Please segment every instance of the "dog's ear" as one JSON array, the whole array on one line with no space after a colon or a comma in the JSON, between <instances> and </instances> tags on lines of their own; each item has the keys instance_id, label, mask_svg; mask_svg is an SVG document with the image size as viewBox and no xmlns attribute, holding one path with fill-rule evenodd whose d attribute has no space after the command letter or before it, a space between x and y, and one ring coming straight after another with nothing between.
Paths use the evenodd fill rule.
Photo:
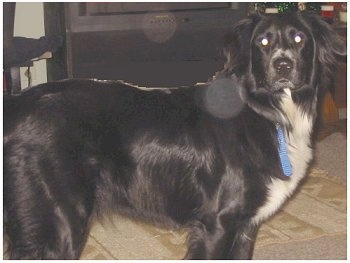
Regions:
<instances>
[{"instance_id":1,"label":"dog's ear","mask_svg":"<svg viewBox=\"0 0 350 263\"><path fill-rule=\"evenodd\" d=\"M345 40L341 38L333 28L324 20L317 14L313 12L307 12L299 12L298 14L301 20L305 21L312 33L316 47L316 58L321 71L315 79L320 85L320 90L319 94L323 95L329 85L333 81L334 75L334 71L336 67L337 60L337 56L345 56L347 52Z\"/></svg>"},{"instance_id":2,"label":"dog's ear","mask_svg":"<svg viewBox=\"0 0 350 263\"><path fill-rule=\"evenodd\" d=\"M224 54L227 60L224 67L224 71L228 73L232 73L234 72L239 75L239 71L245 69L250 59L250 44L252 33L254 29L256 24L260 19L260 15L254 15L246 19L242 20L235 25L232 31L225 36L224 45Z\"/></svg>"},{"instance_id":3,"label":"dog's ear","mask_svg":"<svg viewBox=\"0 0 350 263\"><path fill-rule=\"evenodd\" d=\"M319 58L321 62L327 63L329 59L328 56L335 56L333 55L345 56L347 53L346 44L344 39L342 39L332 27L318 15L314 13L310 12L300 12L300 14L304 20L308 21L308 23L311 27L315 41L319 44Z\"/></svg>"}]
</instances>

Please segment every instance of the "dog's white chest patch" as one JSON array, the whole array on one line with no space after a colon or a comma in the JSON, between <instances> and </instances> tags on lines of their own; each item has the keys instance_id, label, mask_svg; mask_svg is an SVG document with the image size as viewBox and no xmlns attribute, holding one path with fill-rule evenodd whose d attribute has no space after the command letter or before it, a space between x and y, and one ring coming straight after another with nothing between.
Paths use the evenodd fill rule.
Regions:
<instances>
[{"instance_id":1,"label":"dog's white chest patch","mask_svg":"<svg viewBox=\"0 0 350 263\"><path fill-rule=\"evenodd\" d=\"M302 178L304 177L308 165L312 158L312 150L310 147L310 138L313 122L311 118L302 112L298 106L294 104L290 96L286 96L283 101L283 108L288 118L293 126L292 132L285 134L287 146L288 154L293 170L293 174L286 180L284 180L273 178L270 184L268 184L268 196L264 205L258 209L256 215L252 218L252 222L257 224L274 214L281 206L284 202L293 192Z\"/></svg>"}]
</instances>

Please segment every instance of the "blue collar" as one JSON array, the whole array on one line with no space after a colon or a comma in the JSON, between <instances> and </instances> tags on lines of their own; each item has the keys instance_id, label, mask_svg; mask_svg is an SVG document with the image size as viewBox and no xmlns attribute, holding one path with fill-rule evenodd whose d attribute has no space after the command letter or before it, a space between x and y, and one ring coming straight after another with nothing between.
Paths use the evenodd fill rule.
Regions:
<instances>
[{"instance_id":1,"label":"blue collar","mask_svg":"<svg viewBox=\"0 0 350 263\"><path fill-rule=\"evenodd\" d=\"M282 167L283 172L285 176L291 176L293 173L292 167L288 154L285 137L284 138L284 133L283 129L278 122L277 124L276 122L276 126L278 141L278 149L280 161L280 163Z\"/></svg>"}]
</instances>

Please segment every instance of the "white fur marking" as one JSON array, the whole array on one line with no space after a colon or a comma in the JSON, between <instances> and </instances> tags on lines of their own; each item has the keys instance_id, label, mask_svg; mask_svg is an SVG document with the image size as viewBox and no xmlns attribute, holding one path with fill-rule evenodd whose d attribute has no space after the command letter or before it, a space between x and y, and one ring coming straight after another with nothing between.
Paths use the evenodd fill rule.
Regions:
<instances>
[{"instance_id":1,"label":"white fur marking","mask_svg":"<svg viewBox=\"0 0 350 263\"><path fill-rule=\"evenodd\" d=\"M285 88L284 91L288 97L291 97L291 90L289 88Z\"/></svg>"},{"instance_id":2,"label":"white fur marking","mask_svg":"<svg viewBox=\"0 0 350 263\"><path fill-rule=\"evenodd\" d=\"M293 173L288 180L282 180L274 178L268 186L269 195L265 204L259 208L256 214L252 219L252 222L257 224L271 216L281 207L284 202L293 192L302 178L304 177L308 164L312 158L312 150L310 147L310 137L313 121L310 117L303 113L299 107L295 105L290 96L287 94L283 97L282 107L293 127L293 131L286 136L287 145L289 158L290 158L293 169Z\"/></svg>"}]
</instances>

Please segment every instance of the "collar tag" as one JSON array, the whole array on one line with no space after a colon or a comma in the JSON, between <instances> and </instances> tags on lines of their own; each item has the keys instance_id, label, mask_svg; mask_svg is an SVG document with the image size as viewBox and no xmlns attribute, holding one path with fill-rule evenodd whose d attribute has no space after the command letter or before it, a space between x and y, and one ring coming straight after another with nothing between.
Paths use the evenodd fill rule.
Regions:
<instances>
[{"instance_id":1,"label":"collar tag","mask_svg":"<svg viewBox=\"0 0 350 263\"><path fill-rule=\"evenodd\" d=\"M281 126L277 123L276 126L278 141L278 149L280 161L284 175L289 177L290 176L293 174L292 167L290 160L288 156L287 148L283 130Z\"/></svg>"}]
</instances>

